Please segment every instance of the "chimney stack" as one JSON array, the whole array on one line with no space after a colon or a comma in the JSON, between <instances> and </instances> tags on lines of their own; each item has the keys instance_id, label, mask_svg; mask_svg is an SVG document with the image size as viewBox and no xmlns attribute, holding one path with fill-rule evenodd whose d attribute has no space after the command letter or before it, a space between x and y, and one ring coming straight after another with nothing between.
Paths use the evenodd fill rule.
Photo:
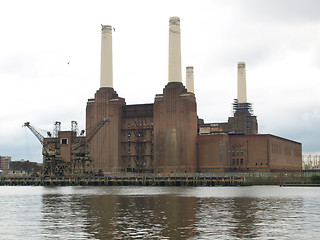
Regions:
<instances>
[{"instance_id":1,"label":"chimney stack","mask_svg":"<svg viewBox=\"0 0 320 240\"><path fill-rule=\"evenodd\" d=\"M193 67L190 66L186 68L186 87L188 92L194 93L194 76Z\"/></svg>"},{"instance_id":2,"label":"chimney stack","mask_svg":"<svg viewBox=\"0 0 320 240\"><path fill-rule=\"evenodd\" d=\"M237 97L238 103L247 103L246 83L246 71L245 62L238 62L238 88Z\"/></svg>"},{"instance_id":3,"label":"chimney stack","mask_svg":"<svg viewBox=\"0 0 320 240\"><path fill-rule=\"evenodd\" d=\"M181 71L181 51L180 30L180 21L179 17L170 17L169 24L169 74L168 81L171 82L182 82Z\"/></svg>"},{"instance_id":4,"label":"chimney stack","mask_svg":"<svg viewBox=\"0 0 320 240\"><path fill-rule=\"evenodd\" d=\"M112 53L112 26L106 25L102 25L101 46L101 59L100 80L100 88L105 87L113 88L113 74Z\"/></svg>"}]
</instances>

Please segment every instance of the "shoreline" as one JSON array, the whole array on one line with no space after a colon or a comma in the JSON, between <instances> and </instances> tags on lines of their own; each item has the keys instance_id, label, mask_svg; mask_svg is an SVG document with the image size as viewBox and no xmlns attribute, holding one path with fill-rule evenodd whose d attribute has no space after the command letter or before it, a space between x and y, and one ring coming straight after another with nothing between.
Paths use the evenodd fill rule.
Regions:
<instances>
[{"instance_id":1,"label":"shoreline","mask_svg":"<svg viewBox=\"0 0 320 240\"><path fill-rule=\"evenodd\" d=\"M300 172L273 172L255 172L253 173L195 173L191 174L183 173L162 173L154 174L132 173L109 173L102 176L85 176L51 177L14 177L0 176L0 186L242 186L265 185L275 185L287 187L320 187L320 182L313 182L310 174L303 174Z\"/></svg>"}]
</instances>

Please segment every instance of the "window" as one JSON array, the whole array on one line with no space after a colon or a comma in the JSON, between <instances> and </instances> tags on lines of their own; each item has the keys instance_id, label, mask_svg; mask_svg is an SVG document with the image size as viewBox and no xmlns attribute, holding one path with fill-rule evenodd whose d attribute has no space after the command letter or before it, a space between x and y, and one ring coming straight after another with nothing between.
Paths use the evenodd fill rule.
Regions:
<instances>
[{"instance_id":1,"label":"window","mask_svg":"<svg viewBox=\"0 0 320 240\"><path fill-rule=\"evenodd\" d=\"M136 132L136 137L144 137L144 132Z\"/></svg>"},{"instance_id":2,"label":"window","mask_svg":"<svg viewBox=\"0 0 320 240\"><path fill-rule=\"evenodd\" d=\"M243 158L240 159L240 163L242 166L243 162Z\"/></svg>"},{"instance_id":3,"label":"window","mask_svg":"<svg viewBox=\"0 0 320 240\"><path fill-rule=\"evenodd\" d=\"M61 140L61 144L68 144L68 139L66 138L62 138Z\"/></svg>"}]
</instances>

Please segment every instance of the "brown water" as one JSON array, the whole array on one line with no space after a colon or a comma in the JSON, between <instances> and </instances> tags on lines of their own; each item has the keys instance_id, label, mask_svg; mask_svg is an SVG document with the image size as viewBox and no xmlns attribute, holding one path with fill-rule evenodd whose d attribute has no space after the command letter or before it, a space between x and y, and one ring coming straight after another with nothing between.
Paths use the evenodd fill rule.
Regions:
<instances>
[{"instance_id":1,"label":"brown water","mask_svg":"<svg viewBox=\"0 0 320 240\"><path fill-rule=\"evenodd\" d=\"M0 239L318 239L320 235L320 188L281 188L277 186L229 187L53 187L16 187L2 186L0 190Z\"/></svg>"}]
</instances>

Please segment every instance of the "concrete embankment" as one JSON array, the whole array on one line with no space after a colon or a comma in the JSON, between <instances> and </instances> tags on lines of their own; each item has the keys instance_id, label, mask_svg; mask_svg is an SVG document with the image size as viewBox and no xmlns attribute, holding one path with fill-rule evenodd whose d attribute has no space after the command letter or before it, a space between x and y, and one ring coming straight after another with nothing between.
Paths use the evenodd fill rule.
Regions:
<instances>
[{"instance_id":1,"label":"concrete embankment","mask_svg":"<svg viewBox=\"0 0 320 240\"><path fill-rule=\"evenodd\" d=\"M262 185L273 185L296 186L319 186L312 181L312 177L316 174L320 174L320 172L308 171L292 171L290 172L246 172L242 173L238 172L218 173L159 173L155 174L139 173L109 173L102 176L88 176L76 177L72 176L68 177L8 177L2 176L0 180L0 185L9 185L52 186L130 186L128 185L137 186L239 186Z\"/></svg>"},{"instance_id":2,"label":"concrete embankment","mask_svg":"<svg viewBox=\"0 0 320 240\"><path fill-rule=\"evenodd\" d=\"M171 177L165 176L157 177L141 176L137 175L137 176L125 176L102 177L68 178L61 177L59 178L19 178L1 179L0 184L3 185L9 185L14 186L19 185L50 186L231 186L244 185L244 179L238 178L229 177L224 178L218 177L201 178L193 177Z\"/></svg>"}]
</instances>

